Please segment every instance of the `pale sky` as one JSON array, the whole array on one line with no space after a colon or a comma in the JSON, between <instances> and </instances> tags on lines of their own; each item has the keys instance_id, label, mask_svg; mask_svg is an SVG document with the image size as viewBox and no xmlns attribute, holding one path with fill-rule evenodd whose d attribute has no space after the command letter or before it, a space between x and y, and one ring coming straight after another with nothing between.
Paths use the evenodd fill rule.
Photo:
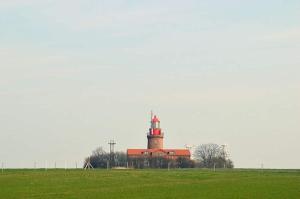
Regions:
<instances>
[{"instance_id":1,"label":"pale sky","mask_svg":"<svg viewBox=\"0 0 300 199\"><path fill-rule=\"evenodd\" d=\"M300 2L296 0L243 0L182 1L168 0L135 1L67 0L0 0L0 162L4 162L6 167L33 167L36 160L38 167L44 167L46 160L49 167L53 167L55 161L59 167L64 167L65 160L70 167L75 166L75 162L81 163L96 147L101 146L108 150L108 140L113 139L117 141L116 150L125 150L129 148L145 148L151 109L159 116L165 136L165 148L183 148L185 144L196 145L207 143L228 144L231 158L237 167L256 168L263 164L267 168L300 168L300 92Z\"/></svg>"}]
</instances>

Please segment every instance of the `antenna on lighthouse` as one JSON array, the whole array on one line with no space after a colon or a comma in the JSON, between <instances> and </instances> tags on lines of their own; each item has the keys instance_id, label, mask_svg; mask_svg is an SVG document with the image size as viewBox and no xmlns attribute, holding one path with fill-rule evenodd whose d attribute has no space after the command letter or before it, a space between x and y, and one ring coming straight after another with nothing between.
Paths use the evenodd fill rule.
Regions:
<instances>
[{"instance_id":1,"label":"antenna on lighthouse","mask_svg":"<svg viewBox=\"0 0 300 199\"><path fill-rule=\"evenodd\" d=\"M150 123L152 121L153 117L153 111L151 109L151 114Z\"/></svg>"}]
</instances>

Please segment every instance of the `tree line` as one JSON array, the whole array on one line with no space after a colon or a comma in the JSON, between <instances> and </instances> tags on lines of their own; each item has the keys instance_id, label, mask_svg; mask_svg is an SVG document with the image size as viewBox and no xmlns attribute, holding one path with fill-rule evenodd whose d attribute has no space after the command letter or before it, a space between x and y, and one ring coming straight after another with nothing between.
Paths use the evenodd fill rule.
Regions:
<instances>
[{"instance_id":1,"label":"tree line","mask_svg":"<svg viewBox=\"0 0 300 199\"><path fill-rule=\"evenodd\" d=\"M112 153L107 152L101 147L95 149L89 157L85 158L84 167L89 163L95 168L104 168L119 167L144 168L234 168L233 161L227 157L227 153L222 146L215 144L210 143L200 145L196 148L193 154L194 158L190 159L182 157L178 157L177 159L171 159L163 157L147 157L131 158L127 158L127 153L120 151Z\"/></svg>"}]
</instances>

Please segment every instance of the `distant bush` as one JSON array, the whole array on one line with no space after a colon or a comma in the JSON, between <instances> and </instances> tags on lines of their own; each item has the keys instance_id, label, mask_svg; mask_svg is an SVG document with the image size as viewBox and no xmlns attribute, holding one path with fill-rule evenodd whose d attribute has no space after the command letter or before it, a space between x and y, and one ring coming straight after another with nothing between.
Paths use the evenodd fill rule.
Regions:
<instances>
[{"instance_id":1,"label":"distant bush","mask_svg":"<svg viewBox=\"0 0 300 199\"><path fill-rule=\"evenodd\" d=\"M95 168L119 167L126 167L128 166L134 168L141 168L139 169L146 168L191 168L195 167L195 163L194 161L187 158L181 157L180 157L176 159L171 159L160 156L154 157L143 157L133 158L127 159L127 154L124 152L116 152L111 154L107 152L101 147L95 149L89 157L85 158L84 165L85 168L89 161L91 165Z\"/></svg>"},{"instance_id":2,"label":"distant bush","mask_svg":"<svg viewBox=\"0 0 300 199\"><path fill-rule=\"evenodd\" d=\"M85 157L84 166L85 167L89 161L94 168L104 168L118 166L125 167L127 164L127 157L126 153L122 152L116 152L111 154L107 152L101 147L99 147L92 152L92 155L86 158Z\"/></svg>"},{"instance_id":3,"label":"distant bush","mask_svg":"<svg viewBox=\"0 0 300 199\"><path fill-rule=\"evenodd\" d=\"M162 156L152 157L147 156L143 157L131 158L127 159L127 154L124 152L116 152L111 154L107 152L101 147L98 148L93 151L90 157L85 158L84 167L86 166L88 162L95 168L120 167L126 167L128 166L134 168L190 168L198 167L199 168L233 168L234 166L232 160L228 159L225 151L223 151L222 147L216 144L202 144L197 147L194 154L195 160L192 160L188 158L180 157L173 159L167 158Z\"/></svg>"},{"instance_id":4,"label":"distant bush","mask_svg":"<svg viewBox=\"0 0 300 199\"><path fill-rule=\"evenodd\" d=\"M181 157L176 158L178 159L171 159L164 157L141 157L137 158L132 158L128 159L129 166L133 168L178 168L191 168L195 167L195 163L194 161L187 158Z\"/></svg>"}]
</instances>

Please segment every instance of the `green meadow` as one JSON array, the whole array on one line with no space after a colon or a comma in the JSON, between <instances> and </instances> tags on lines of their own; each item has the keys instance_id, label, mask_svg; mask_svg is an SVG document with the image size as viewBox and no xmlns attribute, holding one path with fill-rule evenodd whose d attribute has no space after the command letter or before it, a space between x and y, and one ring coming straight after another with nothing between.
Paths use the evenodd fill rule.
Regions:
<instances>
[{"instance_id":1,"label":"green meadow","mask_svg":"<svg viewBox=\"0 0 300 199\"><path fill-rule=\"evenodd\" d=\"M70 170L27 170L6 170L0 174L0 198L7 199L13 198L17 199L36 198L40 198L45 199L50 198L61 199L59 198L76 199L88 198L91 199L97 198L104 199L118 199L123 198L138 199L145 198L149 199L160 198L170 199L197 198L241 198L258 199L256 198L285 199L300 198L300 170L244 170L238 169L213 171L209 170L197 169L157 170Z\"/></svg>"}]
</instances>

